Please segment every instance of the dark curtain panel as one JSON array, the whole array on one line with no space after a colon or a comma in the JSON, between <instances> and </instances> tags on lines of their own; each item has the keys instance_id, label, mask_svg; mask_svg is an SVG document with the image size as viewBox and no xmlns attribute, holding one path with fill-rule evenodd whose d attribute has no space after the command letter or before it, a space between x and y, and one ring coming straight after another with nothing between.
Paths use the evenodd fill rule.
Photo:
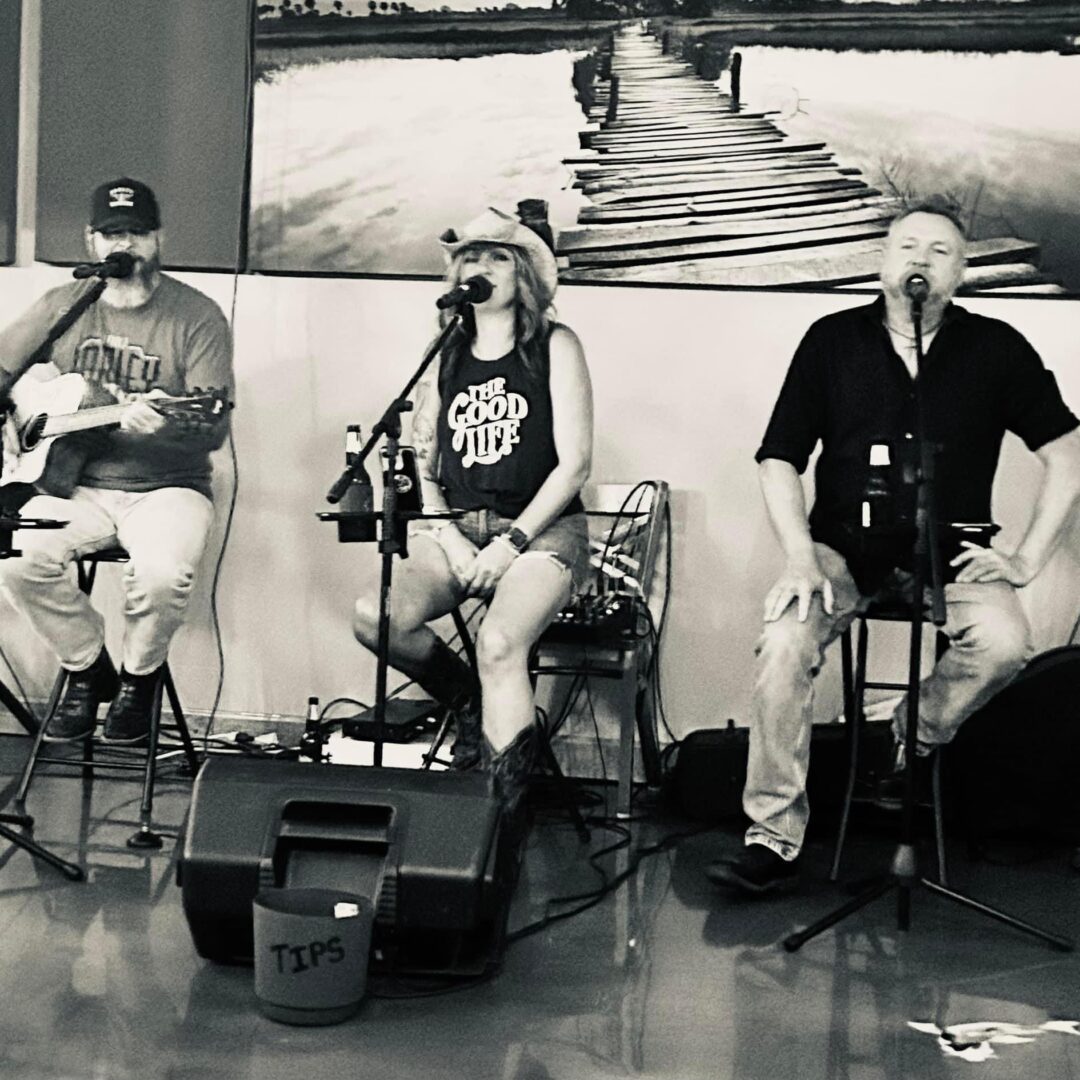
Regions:
<instances>
[{"instance_id":1,"label":"dark curtain panel","mask_svg":"<svg viewBox=\"0 0 1080 1080\"><path fill-rule=\"evenodd\" d=\"M15 256L15 221L18 135L19 81L20 0L0 0L0 264L12 263Z\"/></svg>"},{"instance_id":2,"label":"dark curtain panel","mask_svg":"<svg viewBox=\"0 0 1080 1080\"><path fill-rule=\"evenodd\" d=\"M42 46L37 255L43 261L72 262L83 258L82 232L88 216L89 194L97 184L126 174L145 181L158 193L167 239L164 263L176 267L227 269L235 267L244 217L248 59L251 10L250 0L49 0L42 7Z\"/></svg>"}]
</instances>

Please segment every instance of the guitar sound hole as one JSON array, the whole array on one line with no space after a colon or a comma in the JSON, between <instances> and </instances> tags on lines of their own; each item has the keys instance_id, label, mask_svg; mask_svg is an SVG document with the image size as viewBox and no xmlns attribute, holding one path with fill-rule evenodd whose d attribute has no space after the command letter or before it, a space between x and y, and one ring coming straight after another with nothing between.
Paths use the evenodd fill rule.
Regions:
<instances>
[{"instance_id":1,"label":"guitar sound hole","mask_svg":"<svg viewBox=\"0 0 1080 1080\"><path fill-rule=\"evenodd\" d=\"M28 452L38 445L42 438L46 421L46 416L37 416L32 418L24 425L20 440L23 452Z\"/></svg>"}]
</instances>

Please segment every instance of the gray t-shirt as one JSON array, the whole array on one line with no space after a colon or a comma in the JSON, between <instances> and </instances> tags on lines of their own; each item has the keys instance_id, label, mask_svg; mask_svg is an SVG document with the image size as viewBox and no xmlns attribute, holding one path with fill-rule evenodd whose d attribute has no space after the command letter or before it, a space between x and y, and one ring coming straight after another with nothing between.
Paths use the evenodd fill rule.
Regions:
<instances>
[{"instance_id":1,"label":"gray t-shirt","mask_svg":"<svg viewBox=\"0 0 1080 1080\"><path fill-rule=\"evenodd\" d=\"M231 402L233 391L231 332L221 309L203 293L165 274L147 303L135 308L115 308L100 300L90 306L53 345L49 358L61 373L76 372L120 401L158 389L172 396L186 396L197 391L214 392ZM206 430L171 423L162 431L150 436L111 431L102 450L86 463L79 482L85 486L138 492L173 486L191 488L211 496L209 452L222 444L228 429L227 413L220 423ZM51 327L87 285L70 283L48 291L0 335L0 367L12 373L38 348Z\"/></svg>"}]
</instances>

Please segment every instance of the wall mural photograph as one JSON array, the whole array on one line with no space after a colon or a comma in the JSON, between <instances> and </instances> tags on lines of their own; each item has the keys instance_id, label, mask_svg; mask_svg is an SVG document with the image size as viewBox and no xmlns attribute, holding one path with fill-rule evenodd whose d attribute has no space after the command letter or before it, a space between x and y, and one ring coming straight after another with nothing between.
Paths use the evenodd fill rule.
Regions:
<instances>
[{"instance_id":1,"label":"wall mural photograph","mask_svg":"<svg viewBox=\"0 0 1080 1080\"><path fill-rule=\"evenodd\" d=\"M873 287L886 224L900 202L946 192L969 227L969 265L962 291L1070 296L1080 292L1080 115L1072 104L1080 87L1080 13L1074 5L1033 0L650 0L618 4L602 0L552 0L550 8L482 7L479 0L401 2L286 0L258 6L248 265L254 270L409 275L441 275L440 233L488 203L511 209L523 199L542 199L557 236L561 280L816 288Z\"/></svg>"}]
</instances>

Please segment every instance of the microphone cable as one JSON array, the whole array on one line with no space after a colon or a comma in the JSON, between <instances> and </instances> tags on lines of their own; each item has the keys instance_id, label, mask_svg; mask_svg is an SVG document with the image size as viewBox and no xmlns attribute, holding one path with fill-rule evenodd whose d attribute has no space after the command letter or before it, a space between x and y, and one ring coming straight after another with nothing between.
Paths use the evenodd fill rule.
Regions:
<instances>
[{"instance_id":1,"label":"microphone cable","mask_svg":"<svg viewBox=\"0 0 1080 1080\"><path fill-rule=\"evenodd\" d=\"M239 196L239 217L232 275L232 292L228 318L231 336L231 354L235 395L235 326L240 276L246 270L248 233L247 218L250 207L250 179L253 127L256 16L253 4L248 12L248 28L243 68L245 88L243 132L244 164ZM204 756L208 754L212 734L223 692L226 670L226 659L218 602L218 591L225 557L232 529L240 484L239 463L231 419L226 442L232 470L232 484L223 531L210 588L211 621L218 663L218 674L215 691L202 740Z\"/></svg>"}]
</instances>

